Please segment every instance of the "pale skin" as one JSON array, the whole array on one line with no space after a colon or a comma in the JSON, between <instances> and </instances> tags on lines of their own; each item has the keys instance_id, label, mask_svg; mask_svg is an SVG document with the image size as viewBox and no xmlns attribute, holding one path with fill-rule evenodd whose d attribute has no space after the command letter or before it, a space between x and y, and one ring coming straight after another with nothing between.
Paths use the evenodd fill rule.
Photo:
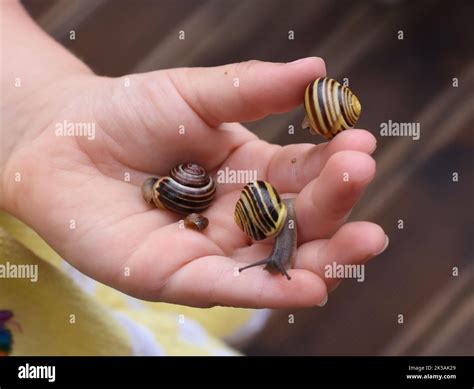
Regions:
<instances>
[{"instance_id":1,"label":"pale skin","mask_svg":"<svg viewBox=\"0 0 474 389\"><path fill-rule=\"evenodd\" d=\"M180 68L114 78L100 77L38 28L16 1L5 1L1 3L2 99L1 103L2 159L0 174L0 206L32 227L65 259L85 274L126 293L144 299L202 307L218 305L260 308L310 307L323 304L340 280L324 278L324 266L335 261L342 264L362 264L382 251L389 242L381 227L368 221L346 222L348 215L375 174L375 162L371 155L376 147L375 138L366 130L346 130L329 143L279 146L260 140L238 122L255 120L274 113L287 112L301 104L305 86L315 78L326 75L325 64L321 59L312 57L288 64L253 61L210 68ZM258 178L271 182L284 197L296 197L295 208L298 227L298 252L294 269L289 270L292 280L256 267L239 274L235 269L265 257L270 251L272 242L254 244L234 225L233 212L242 184L219 184L215 203L204 213L211 221L204 233L179 228L180 216L151 207L141 198L140 185L150 175L165 175L173 165L190 160L199 163L213 174L220 168L257 170ZM56 122L95 122L96 138L56 136ZM184 125L185 135L179 133L179 125ZM14 180L16 173L21 173L21 181ZM21 87L14 85L17 78L21 79ZM236 76L240 85L234 86ZM69 227L74 219L75 229Z\"/></svg>"}]
</instances>

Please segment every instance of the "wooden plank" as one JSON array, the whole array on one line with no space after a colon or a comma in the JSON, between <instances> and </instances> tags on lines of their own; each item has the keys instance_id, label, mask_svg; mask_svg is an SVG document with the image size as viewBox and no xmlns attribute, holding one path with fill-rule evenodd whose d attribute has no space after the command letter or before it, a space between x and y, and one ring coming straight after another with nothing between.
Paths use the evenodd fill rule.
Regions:
<instances>
[{"instance_id":1,"label":"wooden plank","mask_svg":"<svg viewBox=\"0 0 474 389\"><path fill-rule=\"evenodd\" d=\"M430 355L443 354L442 350L448 348L455 338L464 331L466 323L474 323L474 291L471 287L474 283L474 264L470 263L467 267L460 269L460 274L456 280L438 291L426 305L413 323L406 326L387 345L381 354L386 355ZM464 338L465 348L468 354L474 352L474 338L471 333Z\"/></svg>"},{"instance_id":2,"label":"wooden plank","mask_svg":"<svg viewBox=\"0 0 474 389\"><path fill-rule=\"evenodd\" d=\"M116 0L108 2L96 11L93 18L86 19L77 29L77 39L73 41L65 40L64 44L86 62L99 74L104 74L108 76L119 76L130 72L138 61L158 42L165 38L177 23L191 13L202 3L198 0L187 0L185 8L180 1L169 0L153 1L141 1Z\"/></svg>"},{"instance_id":3,"label":"wooden plank","mask_svg":"<svg viewBox=\"0 0 474 389\"><path fill-rule=\"evenodd\" d=\"M58 1L56 0L21 0L21 2L30 15L35 19L37 18L53 6Z\"/></svg>"},{"instance_id":4,"label":"wooden plank","mask_svg":"<svg viewBox=\"0 0 474 389\"><path fill-rule=\"evenodd\" d=\"M474 105L474 96L469 96L469 91L474 89L474 63L467 64L465 72L460 74L463 84L460 90L447 85L444 92L430 103L428 107L416 117L413 121L421 124L422 132L420 141L414 141L408 138L391 139L391 145L381 155L377 157L378 167L383 173L372 185L365 197L365 206L355 211L352 216L356 218L370 218L390 206L390 200L398 194L407 180L407 176L416 170L418 166L426 161L435 153L450 143L457 133L472 123L474 116L472 109Z\"/></svg>"},{"instance_id":5,"label":"wooden plank","mask_svg":"<svg viewBox=\"0 0 474 389\"><path fill-rule=\"evenodd\" d=\"M96 9L105 4L106 0L89 0L85 1L77 0L57 0L53 5L39 16L36 21L42 28L56 39L67 42L69 36L69 32L77 29L78 26L94 13Z\"/></svg>"},{"instance_id":6,"label":"wooden plank","mask_svg":"<svg viewBox=\"0 0 474 389\"><path fill-rule=\"evenodd\" d=\"M188 57L193 48L200 45L205 36L209 35L209 26L215 26L222 19L222 15L233 13L238 4L236 1L206 1L194 12L188 13L187 17L181 20L153 47L149 51L134 67L134 72L144 72L159 69L175 67L189 66L185 58ZM179 38L180 30L185 33L185 39L181 40Z\"/></svg>"}]
</instances>

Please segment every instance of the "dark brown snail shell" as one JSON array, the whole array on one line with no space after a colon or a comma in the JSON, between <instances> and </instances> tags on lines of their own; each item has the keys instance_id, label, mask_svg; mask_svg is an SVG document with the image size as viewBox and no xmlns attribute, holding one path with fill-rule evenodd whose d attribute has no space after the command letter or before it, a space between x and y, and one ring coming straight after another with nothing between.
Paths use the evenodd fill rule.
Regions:
<instances>
[{"instance_id":1,"label":"dark brown snail shell","mask_svg":"<svg viewBox=\"0 0 474 389\"><path fill-rule=\"evenodd\" d=\"M203 167L195 163L187 162L174 167L170 172L168 176L157 178L151 177L144 181L142 188L142 193L145 200L149 203L153 202L159 208L166 209L179 214L187 215L193 213L200 213L209 207L214 199L216 191L216 187L214 182Z\"/></svg>"}]
</instances>

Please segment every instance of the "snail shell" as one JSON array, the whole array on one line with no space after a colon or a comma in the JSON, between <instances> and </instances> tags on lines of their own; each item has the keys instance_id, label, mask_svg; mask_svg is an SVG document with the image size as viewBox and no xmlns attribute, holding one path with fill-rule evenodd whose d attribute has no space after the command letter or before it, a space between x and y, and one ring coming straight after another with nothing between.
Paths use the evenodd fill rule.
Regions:
<instances>
[{"instance_id":1,"label":"snail shell","mask_svg":"<svg viewBox=\"0 0 474 389\"><path fill-rule=\"evenodd\" d=\"M304 103L306 116L302 124L303 129L309 128L312 134L319 134L330 140L338 133L354 126L360 116L361 110L361 105L357 97L349 88L330 78L318 78L309 84L305 90Z\"/></svg>"},{"instance_id":2,"label":"snail shell","mask_svg":"<svg viewBox=\"0 0 474 389\"><path fill-rule=\"evenodd\" d=\"M209 220L204 216L200 214L196 213L192 213L187 216L184 220L184 224L186 228L192 229L200 232L207 228L209 224Z\"/></svg>"},{"instance_id":3,"label":"snail shell","mask_svg":"<svg viewBox=\"0 0 474 389\"><path fill-rule=\"evenodd\" d=\"M270 183L262 181L255 181L247 184L243 189L239 200L236 205L234 215L234 220L241 230L254 240L257 241L278 235L286 219L287 214L287 210L278 193Z\"/></svg>"},{"instance_id":4,"label":"snail shell","mask_svg":"<svg viewBox=\"0 0 474 389\"><path fill-rule=\"evenodd\" d=\"M167 176L159 178L149 178L142 184L142 193L145 200L150 203L152 200L158 208L165 209L181 214L199 213L208 208L214 199L216 191L216 187L214 182L203 167L195 163L187 162L174 167Z\"/></svg>"}]
</instances>

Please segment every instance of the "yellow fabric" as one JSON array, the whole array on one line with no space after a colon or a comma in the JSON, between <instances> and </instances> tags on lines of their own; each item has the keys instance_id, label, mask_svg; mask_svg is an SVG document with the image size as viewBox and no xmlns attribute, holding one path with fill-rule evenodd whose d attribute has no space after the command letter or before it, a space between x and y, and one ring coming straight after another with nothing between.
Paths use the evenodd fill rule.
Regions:
<instances>
[{"instance_id":1,"label":"yellow fabric","mask_svg":"<svg viewBox=\"0 0 474 389\"><path fill-rule=\"evenodd\" d=\"M65 263L35 232L7 213L0 212L0 264L38 265L38 282L32 282L28 279L0 278L0 309L11 310L22 328L22 332L11 328L14 338L12 355L127 355L138 354L193 355L238 354L218 339L233 334L250 320L254 311L250 310L218 307L210 309L200 309L161 303L152 303L135 299L85 276Z\"/></svg>"}]
</instances>

